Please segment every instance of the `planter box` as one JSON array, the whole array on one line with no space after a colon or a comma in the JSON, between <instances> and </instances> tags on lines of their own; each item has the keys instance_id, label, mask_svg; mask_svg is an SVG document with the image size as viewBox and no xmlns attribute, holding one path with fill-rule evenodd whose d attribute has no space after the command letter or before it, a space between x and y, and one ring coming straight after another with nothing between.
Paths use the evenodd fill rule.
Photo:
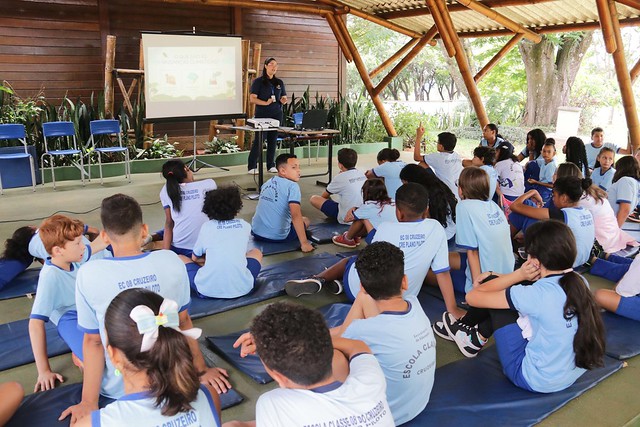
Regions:
<instances>
[{"instance_id":1,"label":"planter box","mask_svg":"<svg viewBox=\"0 0 640 427\"><path fill-rule=\"evenodd\" d=\"M0 160L0 174L2 181L3 188L31 187L31 172L28 158L20 159ZM26 148L34 160L36 183L41 183L41 178L39 166L39 160L36 156L36 151L35 146L31 145ZM13 147L0 147L0 154L24 153L24 147L21 145Z\"/></svg>"},{"instance_id":2,"label":"planter box","mask_svg":"<svg viewBox=\"0 0 640 427\"><path fill-rule=\"evenodd\" d=\"M198 159L215 166L225 167L247 165L248 151L238 153L199 155ZM351 147L360 154L367 154L376 153L390 145L394 148L402 150L402 138L391 142L386 142L334 145L333 150L334 160L340 148ZM161 173L162 166L168 159L131 160L131 174L142 173ZM328 154L328 147L324 145L318 148L312 144L309 150L308 146L295 147L294 152L300 159L313 158L326 158ZM73 166L55 167L56 181L71 180L80 180L80 171ZM103 177L122 176L124 181L124 162L103 163ZM99 179L99 170L97 164L92 164L91 173L91 179ZM45 182L51 182L50 169L44 168ZM193 157L181 157L180 159L187 164L191 161ZM275 153L288 152L288 148L282 148ZM263 151L263 156L266 156L266 151ZM25 172L29 173L28 166Z\"/></svg>"}]
</instances>

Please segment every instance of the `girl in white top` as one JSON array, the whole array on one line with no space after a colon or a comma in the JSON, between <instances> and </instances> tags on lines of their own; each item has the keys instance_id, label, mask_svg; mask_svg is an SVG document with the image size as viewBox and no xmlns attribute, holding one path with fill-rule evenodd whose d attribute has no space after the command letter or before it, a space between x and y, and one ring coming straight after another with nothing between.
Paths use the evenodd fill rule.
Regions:
<instances>
[{"instance_id":1,"label":"girl in white top","mask_svg":"<svg viewBox=\"0 0 640 427\"><path fill-rule=\"evenodd\" d=\"M165 212L165 224L163 232L155 234L153 240L163 240L162 249L170 249L179 254L190 257L201 227L208 219L202 210L206 192L216 188L216 183L211 179L195 181L193 173L182 161L173 159L166 162L163 166L162 173L167 182L160 191L160 199Z\"/></svg>"},{"instance_id":2,"label":"girl in white top","mask_svg":"<svg viewBox=\"0 0 640 427\"><path fill-rule=\"evenodd\" d=\"M495 169L498 175L498 181L500 189L504 197L509 201L513 201L524 193L524 172L522 164L518 162L518 158L513 153L514 147L510 144L500 144L496 150L496 160Z\"/></svg>"},{"instance_id":3,"label":"girl in white top","mask_svg":"<svg viewBox=\"0 0 640 427\"><path fill-rule=\"evenodd\" d=\"M201 386L186 336L197 339L202 331L196 328L181 331L179 327L178 308L175 301L164 299L156 293L140 288L124 290L111 303L105 314L105 325L109 343L107 350L111 360L123 377L126 395L100 410L93 412L79 421L76 426L111 426L134 425L138 427L164 425L186 425L221 426L219 395L209 386Z\"/></svg>"},{"instance_id":4,"label":"girl in white top","mask_svg":"<svg viewBox=\"0 0 640 427\"><path fill-rule=\"evenodd\" d=\"M613 177L613 182L608 191L608 199L616 215L618 225L621 227L638 204L638 181L640 178L640 164L634 156L624 156L617 161L615 165L616 172Z\"/></svg>"}]
</instances>

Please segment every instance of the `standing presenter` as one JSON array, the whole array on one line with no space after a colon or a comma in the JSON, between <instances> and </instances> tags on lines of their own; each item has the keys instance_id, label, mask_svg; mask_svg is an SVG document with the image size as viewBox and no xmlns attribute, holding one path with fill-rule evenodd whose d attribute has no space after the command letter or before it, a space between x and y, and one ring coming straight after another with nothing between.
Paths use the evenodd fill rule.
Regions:
<instances>
[{"instance_id":1,"label":"standing presenter","mask_svg":"<svg viewBox=\"0 0 640 427\"><path fill-rule=\"evenodd\" d=\"M255 110L255 118L268 118L277 119L281 124L283 120L282 106L288 102L284 82L275 76L278 66L277 61L271 57L265 60L262 72L262 76L255 79L252 83L250 90L250 102L256 105ZM278 173L275 164L275 157L277 133L273 131L261 133L267 139L267 154L266 158L267 168L270 173ZM262 147L262 141L258 141L260 133L256 132L254 141L248 159L248 174L258 174L257 163L259 156L259 151Z\"/></svg>"}]
</instances>

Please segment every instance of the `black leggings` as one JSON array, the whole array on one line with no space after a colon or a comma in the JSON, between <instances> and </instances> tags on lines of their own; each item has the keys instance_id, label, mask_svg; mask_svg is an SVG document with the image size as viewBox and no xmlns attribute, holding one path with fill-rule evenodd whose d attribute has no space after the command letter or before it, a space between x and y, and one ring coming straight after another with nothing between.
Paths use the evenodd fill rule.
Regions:
<instances>
[{"instance_id":1,"label":"black leggings","mask_svg":"<svg viewBox=\"0 0 640 427\"><path fill-rule=\"evenodd\" d=\"M460 322L471 327L475 327L477 325L478 332L486 339L493 335L493 332L503 327L516 322L519 316L517 311L509 309L493 309L470 307L465 316L459 320Z\"/></svg>"}]
</instances>

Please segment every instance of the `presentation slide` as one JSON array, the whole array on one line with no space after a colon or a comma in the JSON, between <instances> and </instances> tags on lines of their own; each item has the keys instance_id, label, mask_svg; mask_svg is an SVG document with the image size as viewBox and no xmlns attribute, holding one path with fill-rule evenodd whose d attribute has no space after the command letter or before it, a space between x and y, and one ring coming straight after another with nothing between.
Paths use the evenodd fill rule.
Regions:
<instances>
[{"instance_id":1,"label":"presentation slide","mask_svg":"<svg viewBox=\"0 0 640 427\"><path fill-rule=\"evenodd\" d=\"M230 37L187 35L143 34L145 74L146 119L159 119L238 115L243 114L242 93L241 39L237 37Z\"/></svg>"}]
</instances>

